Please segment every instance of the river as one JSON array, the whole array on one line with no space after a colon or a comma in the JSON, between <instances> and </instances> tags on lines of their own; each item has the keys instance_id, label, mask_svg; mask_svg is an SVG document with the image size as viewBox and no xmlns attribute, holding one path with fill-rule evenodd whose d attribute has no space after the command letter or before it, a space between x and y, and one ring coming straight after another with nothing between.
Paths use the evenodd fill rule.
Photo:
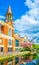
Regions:
<instances>
[{"instance_id":1,"label":"river","mask_svg":"<svg viewBox=\"0 0 39 65\"><path fill-rule=\"evenodd\" d=\"M35 56L28 56L18 57L6 60L5 60L1 62L0 61L0 65L39 65L39 57L34 55Z\"/></svg>"}]
</instances>

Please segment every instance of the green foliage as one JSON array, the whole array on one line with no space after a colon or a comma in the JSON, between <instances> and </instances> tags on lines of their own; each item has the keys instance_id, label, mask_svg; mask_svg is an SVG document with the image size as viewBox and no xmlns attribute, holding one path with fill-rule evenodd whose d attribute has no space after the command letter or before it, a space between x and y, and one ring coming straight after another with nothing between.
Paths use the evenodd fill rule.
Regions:
<instances>
[{"instance_id":1,"label":"green foliage","mask_svg":"<svg viewBox=\"0 0 39 65\"><path fill-rule=\"evenodd\" d=\"M32 44L34 49L35 49L39 48L39 45L37 44Z\"/></svg>"},{"instance_id":2,"label":"green foliage","mask_svg":"<svg viewBox=\"0 0 39 65\"><path fill-rule=\"evenodd\" d=\"M27 47L25 47L20 50L22 51L31 51L31 49Z\"/></svg>"}]
</instances>

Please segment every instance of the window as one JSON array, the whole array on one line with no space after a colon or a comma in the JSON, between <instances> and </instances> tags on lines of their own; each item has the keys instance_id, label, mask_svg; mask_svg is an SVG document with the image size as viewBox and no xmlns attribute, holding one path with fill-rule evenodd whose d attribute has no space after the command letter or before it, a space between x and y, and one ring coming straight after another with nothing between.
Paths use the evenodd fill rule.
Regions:
<instances>
[{"instance_id":1,"label":"window","mask_svg":"<svg viewBox=\"0 0 39 65\"><path fill-rule=\"evenodd\" d=\"M8 50L8 52L12 52L12 48L9 47Z\"/></svg>"},{"instance_id":2,"label":"window","mask_svg":"<svg viewBox=\"0 0 39 65\"><path fill-rule=\"evenodd\" d=\"M19 51L18 47L17 49L16 47L16 51Z\"/></svg>"},{"instance_id":3,"label":"window","mask_svg":"<svg viewBox=\"0 0 39 65\"><path fill-rule=\"evenodd\" d=\"M1 47L1 52L3 52L3 47Z\"/></svg>"},{"instance_id":4,"label":"window","mask_svg":"<svg viewBox=\"0 0 39 65\"><path fill-rule=\"evenodd\" d=\"M12 40L10 39L8 39L8 45L12 45Z\"/></svg>"},{"instance_id":5,"label":"window","mask_svg":"<svg viewBox=\"0 0 39 65\"><path fill-rule=\"evenodd\" d=\"M12 36L12 30L10 29L8 29L8 35L11 36Z\"/></svg>"},{"instance_id":6,"label":"window","mask_svg":"<svg viewBox=\"0 0 39 65\"><path fill-rule=\"evenodd\" d=\"M10 28L8 31L8 35L11 36L12 36L12 30ZM8 39L8 45L11 45L12 44L12 40L10 39Z\"/></svg>"},{"instance_id":7,"label":"window","mask_svg":"<svg viewBox=\"0 0 39 65\"><path fill-rule=\"evenodd\" d=\"M3 52L3 47L0 47L0 52Z\"/></svg>"},{"instance_id":8,"label":"window","mask_svg":"<svg viewBox=\"0 0 39 65\"><path fill-rule=\"evenodd\" d=\"M19 46L19 40L16 40L16 46Z\"/></svg>"}]
</instances>

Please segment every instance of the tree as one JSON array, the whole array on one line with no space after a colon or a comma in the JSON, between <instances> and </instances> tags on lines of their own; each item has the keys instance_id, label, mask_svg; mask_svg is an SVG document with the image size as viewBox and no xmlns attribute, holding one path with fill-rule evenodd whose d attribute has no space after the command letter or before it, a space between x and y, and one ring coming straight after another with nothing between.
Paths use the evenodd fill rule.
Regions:
<instances>
[{"instance_id":1,"label":"tree","mask_svg":"<svg viewBox=\"0 0 39 65\"><path fill-rule=\"evenodd\" d=\"M31 51L32 49L32 43L30 42L24 42L20 45L23 47L22 51Z\"/></svg>"}]
</instances>

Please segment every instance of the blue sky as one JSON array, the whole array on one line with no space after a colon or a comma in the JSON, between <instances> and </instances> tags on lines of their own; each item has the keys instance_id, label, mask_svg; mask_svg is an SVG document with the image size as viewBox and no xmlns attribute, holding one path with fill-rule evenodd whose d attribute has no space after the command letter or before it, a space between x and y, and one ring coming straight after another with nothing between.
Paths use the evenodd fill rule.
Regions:
<instances>
[{"instance_id":1,"label":"blue sky","mask_svg":"<svg viewBox=\"0 0 39 65\"><path fill-rule=\"evenodd\" d=\"M13 16L14 20L20 18L24 13L25 15L25 11L26 12L29 10L27 6L26 5L26 8L24 4L25 0L0 0L0 7L1 5L0 10L0 15L6 16L5 15L6 13L9 5L10 5L13 13Z\"/></svg>"},{"instance_id":2,"label":"blue sky","mask_svg":"<svg viewBox=\"0 0 39 65\"><path fill-rule=\"evenodd\" d=\"M8 5L10 5L12 10L14 22L14 27L15 33L17 33L22 37L26 36L30 39L34 38L36 36L39 41L39 0L0 0L0 19L5 19L5 15L7 11ZM35 39L35 41L36 41L36 40Z\"/></svg>"}]
</instances>

